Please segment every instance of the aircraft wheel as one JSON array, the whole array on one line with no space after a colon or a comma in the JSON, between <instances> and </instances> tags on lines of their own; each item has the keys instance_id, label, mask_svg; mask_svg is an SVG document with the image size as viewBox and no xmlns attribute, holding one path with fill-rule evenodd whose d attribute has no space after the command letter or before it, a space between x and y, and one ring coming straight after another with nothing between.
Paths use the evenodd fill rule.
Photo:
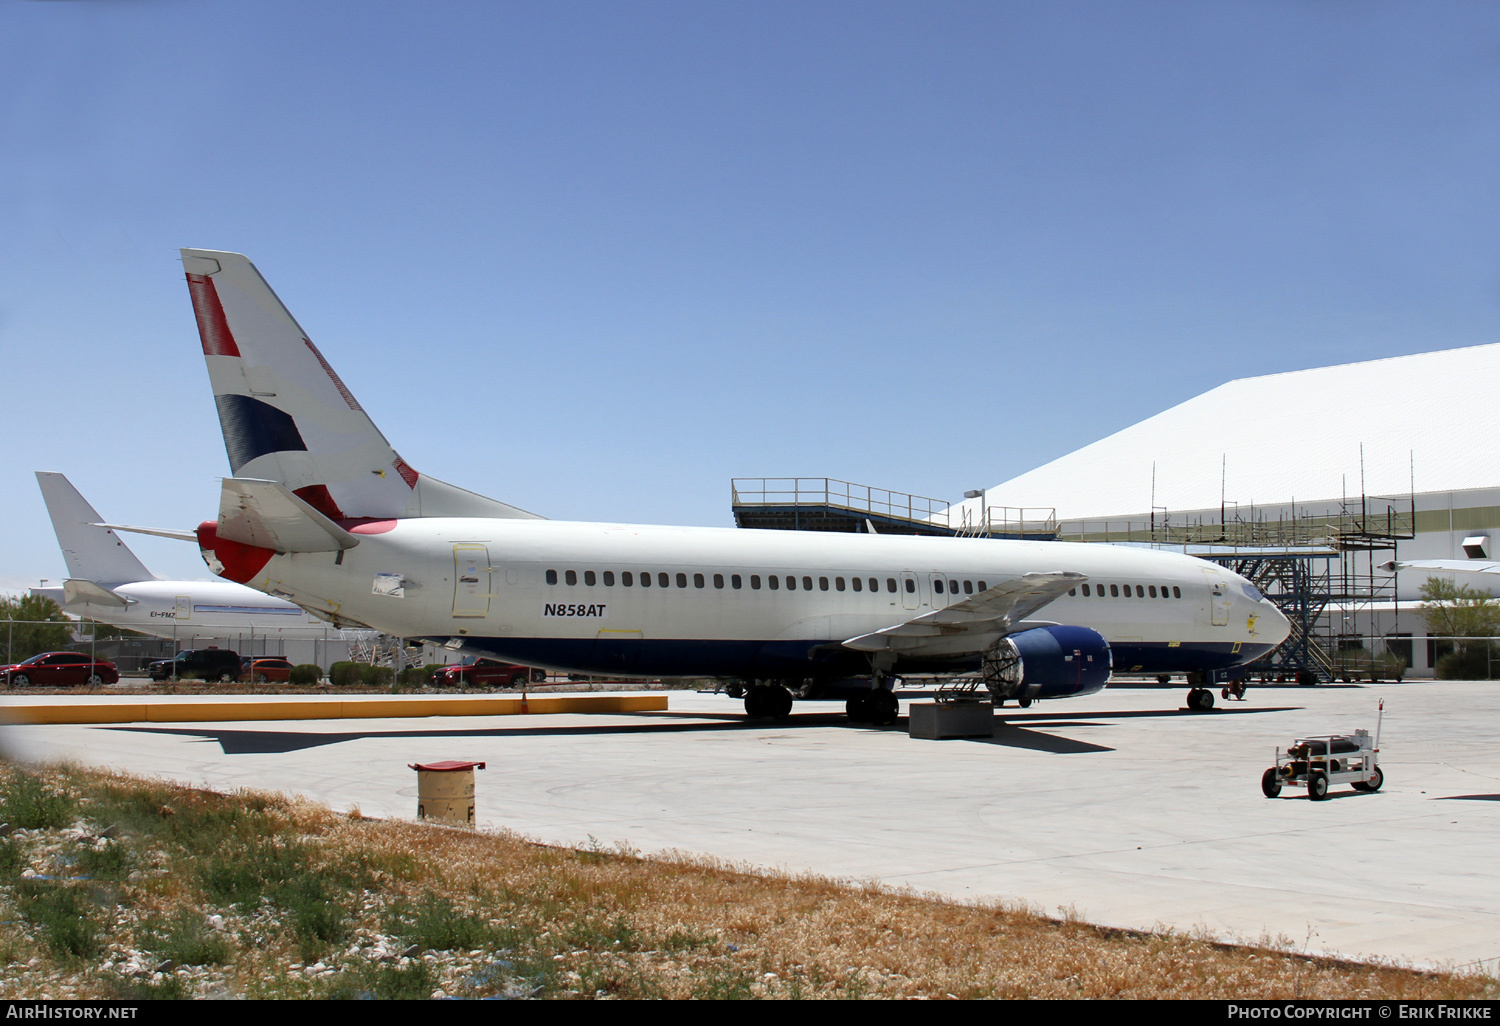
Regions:
<instances>
[{"instance_id":1,"label":"aircraft wheel","mask_svg":"<svg viewBox=\"0 0 1500 1026\"><path fill-rule=\"evenodd\" d=\"M1310 800L1317 801L1326 800L1328 792L1328 777L1324 772L1316 770L1310 772L1308 776L1308 796Z\"/></svg>"},{"instance_id":2,"label":"aircraft wheel","mask_svg":"<svg viewBox=\"0 0 1500 1026\"><path fill-rule=\"evenodd\" d=\"M871 714L868 697L864 695L860 695L846 700L846 714L851 722L860 723L869 721Z\"/></svg>"},{"instance_id":3,"label":"aircraft wheel","mask_svg":"<svg viewBox=\"0 0 1500 1026\"><path fill-rule=\"evenodd\" d=\"M1261 781L1261 788L1265 798L1278 798L1282 789L1276 767L1266 769Z\"/></svg>"},{"instance_id":4,"label":"aircraft wheel","mask_svg":"<svg viewBox=\"0 0 1500 1026\"><path fill-rule=\"evenodd\" d=\"M1159 674L1156 678L1159 685L1166 685L1170 683L1170 675L1166 674Z\"/></svg>"},{"instance_id":5,"label":"aircraft wheel","mask_svg":"<svg viewBox=\"0 0 1500 1026\"><path fill-rule=\"evenodd\" d=\"M745 696L745 690L740 684L730 684L725 688L725 692L731 699L739 699Z\"/></svg>"},{"instance_id":6,"label":"aircraft wheel","mask_svg":"<svg viewBox=\"0 0 1500 1026\"><path fill-rule=\"evenodd\" d=\"M746 715L753 718L758 718L765 715L764 706L764 694L761 686L753 686L745 693L744 706Z\"/></svg>"},{"instance_id":7,"label":"aircraft wheel","mask_svg":"<svg viewBox=\"0 0 1500 1026\"><path fill-rule=\"evenodd\" d=\"M872 693L867 701L870 721L879 726L888 726L896 724L899 714L899 702L891 691L881 689Z\"/></svg>"},{"instance_id":8,"label":"aircraft wheel","mask_svg":"<svg viewBox=\"0 0 1500 1026\"><path fill-rule=\"evenodd\" d=\"M24 687L29 686L30 680L27 674L21 673L12 675L11 680L12 686Z\"/></svg>"},{"instance_id":9,"label":"aircraft wheel","mask_svg":"<svg viewBox=\"0 0 1500 1026\"><path fill-rule=\"evenodd\" d=\"M789 717L793 704L793 695L787 688L779 686L767 687L767 699L766 704L767 714L775 719L784 719Z\"/></svg>"},{"instance_id":10,"label":"aircraft wheel","mask_svg":"<svg viewBox=\"0 0 1500 1026\"><path fill-rule=\"evenodd\" d=\"M1028 697L1017 698L1017 704L1022 708L1029 708L1033 700Z\"/></svg>"}]
</instances>

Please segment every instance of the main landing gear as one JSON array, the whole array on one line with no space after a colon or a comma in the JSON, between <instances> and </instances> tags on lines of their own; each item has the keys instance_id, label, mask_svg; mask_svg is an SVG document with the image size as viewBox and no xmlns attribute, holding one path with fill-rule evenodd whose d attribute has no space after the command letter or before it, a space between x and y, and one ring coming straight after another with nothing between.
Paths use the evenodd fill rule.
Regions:
<instances>
[{"instance_id":1,"label":"main landing gear","mask_svg":"<svg viewBox=\"0 0 1500 1026\"><path fill-rule=\"evenodd\" d=\"M745 693L744 702L746 714L753 718L785 719L789 716L793 702L792 692L780 684L757 683L750 686Z\"/></svg>"},{"instance_id":2,"label":"main landing gear","mask_svg":"<svg viewBox=\"0 0 1500 1026\"><path fill-rule=\"evenodd\" d=\"M867 723L879 726L888 726L896 724L899 714L899 703L892 691L879 687L858 695L846 701L846 710L849 720L856 723Z\"/></svg>"}]
</instances>

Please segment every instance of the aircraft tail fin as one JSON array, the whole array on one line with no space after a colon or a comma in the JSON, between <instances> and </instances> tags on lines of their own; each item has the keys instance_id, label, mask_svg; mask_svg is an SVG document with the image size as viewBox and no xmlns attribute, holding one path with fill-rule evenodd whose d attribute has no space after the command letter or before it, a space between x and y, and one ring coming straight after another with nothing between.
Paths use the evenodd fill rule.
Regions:
<instances>
[{"instance_id":1,"label":"aircraft tail fin","mask_svg":"<svg viewBox=\"0 0 1500 1026\"><path fill-rule=\"evenodd\" d=\"M102 518L69 481L61 473L35 472L71 578L90 581L108 587L132 582L154 580L154 576L113 531L100 525Z\"/></svg>"},{"instance_id":2,"label":"aircraft tail fin","mask_svg":"<svg viewBox=\"0 0 1500 1026\"><path fill-rule=\"evenodd\" d=\"M437 516L540 519L533 514L418 473L400 457L250 261L241 254L183 248L181 254L233 477L275 481L330 520Z\"/></svg>"}]
</instances>

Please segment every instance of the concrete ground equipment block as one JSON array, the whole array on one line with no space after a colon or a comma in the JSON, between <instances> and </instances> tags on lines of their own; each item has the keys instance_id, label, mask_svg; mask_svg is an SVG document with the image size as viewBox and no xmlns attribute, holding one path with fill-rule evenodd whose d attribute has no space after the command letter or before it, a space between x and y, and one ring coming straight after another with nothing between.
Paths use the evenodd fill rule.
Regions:
<instances>
[{"instance_id":1,"label":"concrete ground equipment block","mask_svg":"<svg viewBox=\"0 0 1500 1026\"><path fill-rule=\"evenodd\" d=\"M937 740L955 738L994 737L994 711L988 700L938 703L912 703L909 708L909 736L914 739Z\"/></svg>"}]
</instances>

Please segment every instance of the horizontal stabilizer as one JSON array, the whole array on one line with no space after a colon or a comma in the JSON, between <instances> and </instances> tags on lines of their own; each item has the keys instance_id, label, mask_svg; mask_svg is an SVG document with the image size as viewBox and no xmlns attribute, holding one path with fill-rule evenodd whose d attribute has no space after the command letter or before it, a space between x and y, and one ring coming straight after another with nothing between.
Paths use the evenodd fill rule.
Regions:
<instances>
[{"instance_id":1,"label":"horizontal stabilizer","mask_svg":"<svg viewBox=\"0 0 1500 1026\"><path fill-rule=\"evenodd\" d=\"M150 528L126 525L103 524L92 525L111 531L120 531L167 538L175 540L197 542L197 536L195 532L161 528Z\"/></svg>"},{"instance_id":2,"label":"horizontal stabilizer","mask_svg":"<svg viewBox=\"0 0 1500 1026\"><path fill-rule=\"evenodd\" d=\"M941 642L944 650L950 652L963 647L961 635L973 637L973 651L980 651L996 638L1033 625L1027 622L1032 614L1088 579L1085 574L1067 571L1026 573L1017 579L1001 583L977 595L872 633L842 641L844 647L860 651L877 652L881 651L914 652Z\"/></svg>"},{"instance_id":3,"label":"horizontal stabilizer","mask_svg":"<svg viewBox=\"0 0 1500 1026\"><path fill-rule=\"evenodd\" d=\"M120 608L126 607L131 601L113 592L90 580L78 579L69 579L64 582L64 606L86 605L105 606Z\"/></svg>"},{"instance_id":4,"label":"horizontal stabilizer","mask_svg":"<svg viewBox=\"0 0 1500 1026\"><path fill-rule=\"evenodd\" d=\"M283 553L328 552L351 548L359 543L359 539L319 512L284 486L272 481L229 478L223 480L217 530L218 538Z\"/></svg>"}]
</instances>

